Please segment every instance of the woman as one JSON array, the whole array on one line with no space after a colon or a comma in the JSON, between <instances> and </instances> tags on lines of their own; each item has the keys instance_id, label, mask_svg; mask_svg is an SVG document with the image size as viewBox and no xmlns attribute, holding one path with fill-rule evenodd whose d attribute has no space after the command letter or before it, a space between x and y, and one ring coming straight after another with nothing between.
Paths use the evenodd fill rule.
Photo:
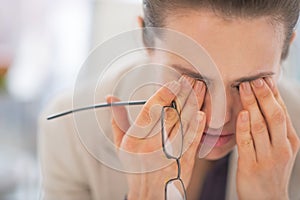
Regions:
<instances>
[{"instance_id":1,"label":"woman","mask_svg":"<svg viewBox=\"0 0 300 200\"><path fill-rule=\"evenodd\" d=\"M226 94L226 103L225 116L212 116L212 107L214 96L218 96L218 90L214 88L214 78L209 76L210 82L205 84L201 81L195 81L195 71L185 63L169 55L153 50L149 50L150 59L172 67L182 74L181 78L160 88L146 103L133 124L129 124L125 108L113 107L112 131L120 160L126 160L120 151L132 152L140 154L155 150L161 145L161 134L153 135L152 129L157 125L161 115L159 111L164 106L170 106L174 101L184 127L184 136L190 146L184 152L180 160L181 170L180 176L186 190L187 199L300 199L300 194L295 188L300 187L300 182L290 179L294 167L292 178L299 178L299 160L296 156L300 145L296 130L299 131L299 123L295 123L299 114L297 106L293 105L297 96L292 97L288 90L280 90L286 94L281 95L277 86L282 61L287 57L289 46L295 36L294 29L299 13L299 0L254 1L176 0L165 1L153 0L144 0L144 19L140 19L141 24L147 27L161 27L177 31L191 38L205 48L216 64L221 75ZM166 181L177 176L178 163L174 162L162 169L147 173L123 174L110 169L96 162L79 146L80 142L71 134L59 134L61 144L56 142L59 138L51 133L59 127L68 128L63 132L73 132L69 119L50 124L42 123L41 130L48 133L41 136L41 151L44 174L45 195L49 199L118 199L126 197L130 199L164 199L166 192L170 199L181 198L185 193L180 184L173 184L171 190L165 191ZM167 111L166 117L170 122L167 128L170 133L169 137L174 137L172 131L181 126L175 114ZM215 140L214 146L202 160L198 158L199 149L208 142ZM159 36L145 33L144 38L145 45L150 45L158 41ZM233 149L237 144L238 159L228 161L228 155ZM53 142L64 151L59 153L50 146ZM106 98L109 103L119 101L117 97L111 96ZM137 134L152 135L141 140L133 136ZM55 103L49 112L53 112L63 101ZM290 106L295 106L293 116L289 116ZM152 109L153 105L159 105L159 109ZM137 130L137 126L146 128ZM299 88L293 90L299 93ZM237 169L233 172L235 164Z\"/></svg>"}]
</instances>

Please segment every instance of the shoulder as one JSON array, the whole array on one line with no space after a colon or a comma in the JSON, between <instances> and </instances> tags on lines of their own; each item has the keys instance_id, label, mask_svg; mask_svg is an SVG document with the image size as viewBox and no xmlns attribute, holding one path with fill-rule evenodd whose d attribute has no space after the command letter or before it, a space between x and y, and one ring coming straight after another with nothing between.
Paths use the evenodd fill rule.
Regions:
<instances>
[{"instance_id":1,"label":"shoulder","mask_svg":"<svg viewBox=\"0 0 300 200\"><path fill-rule=\"evenodd\" d=\"M48 105L40 116L38 126L38 142L39 158L41 166L43 185L43 191L46 199L58 199L71 198L76 199L81 198L90 199L90 194L87 188L88 184L88 180L84 168L81 163L80 148L78 148L78 142L74 136L74 132L72 124L72 120L70 120L68 115L62 121L61 119L48 121L46 118L50 115L70 108L69 105L72 105L68 92L52 100L50 104ZM78 198L65 192L69 190L79 190L79 185L87 189L81 189L78 193Z\"/></svg>"},{"instance_id":2,"label":"shoulder","mask_svg":"<svg viewBox=\"0 0 300 200\"><path fill-rule=\"evenodd\" d=\"M87 112L79 113L78 118L82 120L79 122L74 119L74 115L70 114L53 120L47 120L47 116L69 110L73 108L73 91L67 91L53 99L41 115L39 121L39 132L38 136L39 146L39 155L43 177L43 189L46 197L50 199L62 199L66 198L73 199L92 199L91 195L96 199L122 199L127 190L127 185L123 174L110 168L108 164L103 162L97 155L104 155L108 158L112 158L114 151L106 147L107 139L103 134L99 134L98 129L90 125L91 121L87 116ZM110 128L110 116L108 111L100 118L99 123L104 124L103 131L108 137L111 133ZM115 184L119 184L119 189L115 189L114 193L111 192ZM76 198L72 193L67 193L67 191L73 191L77 194ZM95 112L91 112L95 117ZM84 98L83 94L81 97Z\"/></svg>"}]
</instances>

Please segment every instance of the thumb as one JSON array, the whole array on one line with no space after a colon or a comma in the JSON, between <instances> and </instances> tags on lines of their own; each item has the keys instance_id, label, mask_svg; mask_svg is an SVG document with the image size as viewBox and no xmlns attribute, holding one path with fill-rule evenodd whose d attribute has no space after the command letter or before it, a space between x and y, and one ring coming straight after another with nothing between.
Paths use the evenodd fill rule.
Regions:
<instances>
[{"instance_id":1,"label":"thumb","mask_svg":"<svg viewBox=\"0 0 300 200\"><path fill-rule=\"evenodd\" d=\"M119 148L123 138L130 125L126 108L123 106L111 106L112 116L112 126L114 141L115 145ZM121 101L116 97L112 96L107 96L106 99L107 103L112 103Z\"/></svg>"}]
</instances>

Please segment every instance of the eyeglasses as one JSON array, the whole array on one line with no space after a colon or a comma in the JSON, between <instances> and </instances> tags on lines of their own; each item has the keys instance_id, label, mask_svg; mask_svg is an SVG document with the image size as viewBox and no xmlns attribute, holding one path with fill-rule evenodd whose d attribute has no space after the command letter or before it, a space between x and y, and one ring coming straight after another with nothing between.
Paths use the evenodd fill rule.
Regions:
<instances>
[{"instance_id":1,"label":"eyeglasses","mask_svg":"<svg viewBox=\"0 0 300 200\"><path fill-rule=\"evenodd\" d=\"M184 139L182 122L178 109L174 100L171 105L162 107L161 114L161 123L162 145L163 151L167 159L172 159L176 161L177 165L177 177L174 178L167 181L165 185L165 200L174 199L174 198L178 199L182 199L186 200L186 192L184 184L181 178L181 167L180 160L182 156L183 152L183 139ZM67 115L74 113L92 109L108 107L115 106L126 106L143 105L147 102L144 100L139 101L135 101L106 103L97 104L90 106L75 109L56 114L47 117L47 120L51 120ZM179 125L173 128L169 127L169 121L167 117L169 115L173 116L172 120ZM172 142L169 137L169 136L174 133L175 131L175 135Z\"/></svg>"},{"instance_id":2,"label":"eyeglasses","mask_svg":"<svg viewBox=\"0 0 300 200\"><path fill-rule=\"evenodd\" d=\"M182 156L183 152L183 144L184 138L183 131L183 127L180 115L177 109L176 103L174 100L170 106L164 106L161 111L161 125L162 143L163 151L165 155L168 159L172 159L176 161L177 165L177 177L174 178L167 181L165 185L165 200L174 199L182 199L186 200L186 192L184 184L181 178L181 167L180 160ZM171 115L172 121L175 122L175 125L171 123L168 119L167 115ZM175 126L177 122L178 126Z\"/></svg>"},{"instance_id":3,"label":"eyeglasses","mask_svg":"<svg viewBox=\"0 0 300 200\"><path fill-rule=\"evenodd\" d=\"M133 101L125 102L121 102L105 103L97 104L90 106L79 108L67 111L52 115L47 117L47 120L51 120L57 118L74 113L83 111L88 110L94 109L108 107L119 106L123 106L140 105L144 105L146 102L146 100L141 100L139 101Z\"/></svg>"}]
</instances>

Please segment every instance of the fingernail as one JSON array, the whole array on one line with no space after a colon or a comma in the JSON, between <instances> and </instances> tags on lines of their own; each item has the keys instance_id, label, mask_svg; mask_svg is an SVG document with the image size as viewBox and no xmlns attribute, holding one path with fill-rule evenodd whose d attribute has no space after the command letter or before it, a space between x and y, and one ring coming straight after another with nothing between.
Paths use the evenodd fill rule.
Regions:
<instances>
[{"instance_id":1,"label":"fingernail","mask_svg":"<svg viewBox=\"0 0 300 200\"><path fill-rule=\"evenodd\" d=\"M111 98L110 97L112 96L109 95L107 95L106 94L105 99L107 103L111 103Z\"/></svg>"},{"instance_id":2,"label":"fingernail","mask_svg":"<svg viewBox=\"0 0 300 200\"><path fill-rule=\"evenodd\" d=\"M180 84L178 81L174 81L170 82L167 86L167 87L173 94L177 94L180 90L181 85Z\"/></svg>"},{"instance_id":3,"label":"fingernail","mask_svg":"<svg viewBox=\"0 0 300 200\"><path fill-rule=\"evenodd\" d=\"M202 122L204 118L204 113L200 111L197 111L197 114L196 119L200 122Z\"/></svg>"},{"instance_id":4,"label":"fingernail","mask_svg":"<svg viewBox=\"0 0 300 200\"><path fill-rule=\"evenodd\" d=\"M187 77L186 75L182 75L179 80L179 82L181 82L186 81Z\"/></svg>"},{"instance_id":5,"label":"fingernail","mask_svg":"<svg viewBox=\"0 0 300 200\"><path fill-rule=\"evenodd\" d=\"M106 95L105 98L107 103L111 103L121 101L119 99L111 95Z\"/></svg>"},{"instance_id":6,"label":"fingernail","mask_svg":"<svg viewBox=\"0 0 300 200\"><path fill-rule=\"evenodd\" d=\"M201 81L196 81L196 83L195 88L194 88L196 92L200 92L201 93L203 91L204 87L204 83Z\"/></svg>"},{"instance_id":7,"label":"fingernail","mask_svg":"<svg viewBox=\"0 0 300 200\"><path fill-rule=\"evenodd\" d=\"M250 119L249 118L248 112L244 111L241 113L241 120L242 122L246 122Z\"/></svg>"},{"instance_id":8,"label":"fingernail","mask_svg":"<svg viewBox=\"0 0 300 200\"><path fill-rule=\"evenodd\" d=\"M274 85L272 78L268 77L266 78L265 79L268 85L271 89L275 86Z\"/></svg>"},{"instance_id":9,"label":"fingernail","mask_svg":"<svg viewBox=\"0 0 300 200\"><path fill-rule=\"evenodd\" d=\"M263 85L263 81L260 77L259 79L252 81L253 85L258 88L262 87Z\"/></svg>"},{"instance_id":10,"label":"fingernail","mask_svg":"<svg viewBox=\"0 0 300 200\"><path fill-rule=\"evenodd\" d=\"M251 94L252 92L251 87L249 83L250 82L245 82L241 84L242 88L245 92L247 94Z\"/></svg>"},{"instance_id":11,"label":"fingernail","mask_svg":"<svg viewBox=\"0 0 300 200\"><path fill-rule=\"evenodd\" d=\"M179 82L189 86L193 85L194 78L193 80L191 77L184 75L180 78Z\"/></svg>"}]
</instances>

